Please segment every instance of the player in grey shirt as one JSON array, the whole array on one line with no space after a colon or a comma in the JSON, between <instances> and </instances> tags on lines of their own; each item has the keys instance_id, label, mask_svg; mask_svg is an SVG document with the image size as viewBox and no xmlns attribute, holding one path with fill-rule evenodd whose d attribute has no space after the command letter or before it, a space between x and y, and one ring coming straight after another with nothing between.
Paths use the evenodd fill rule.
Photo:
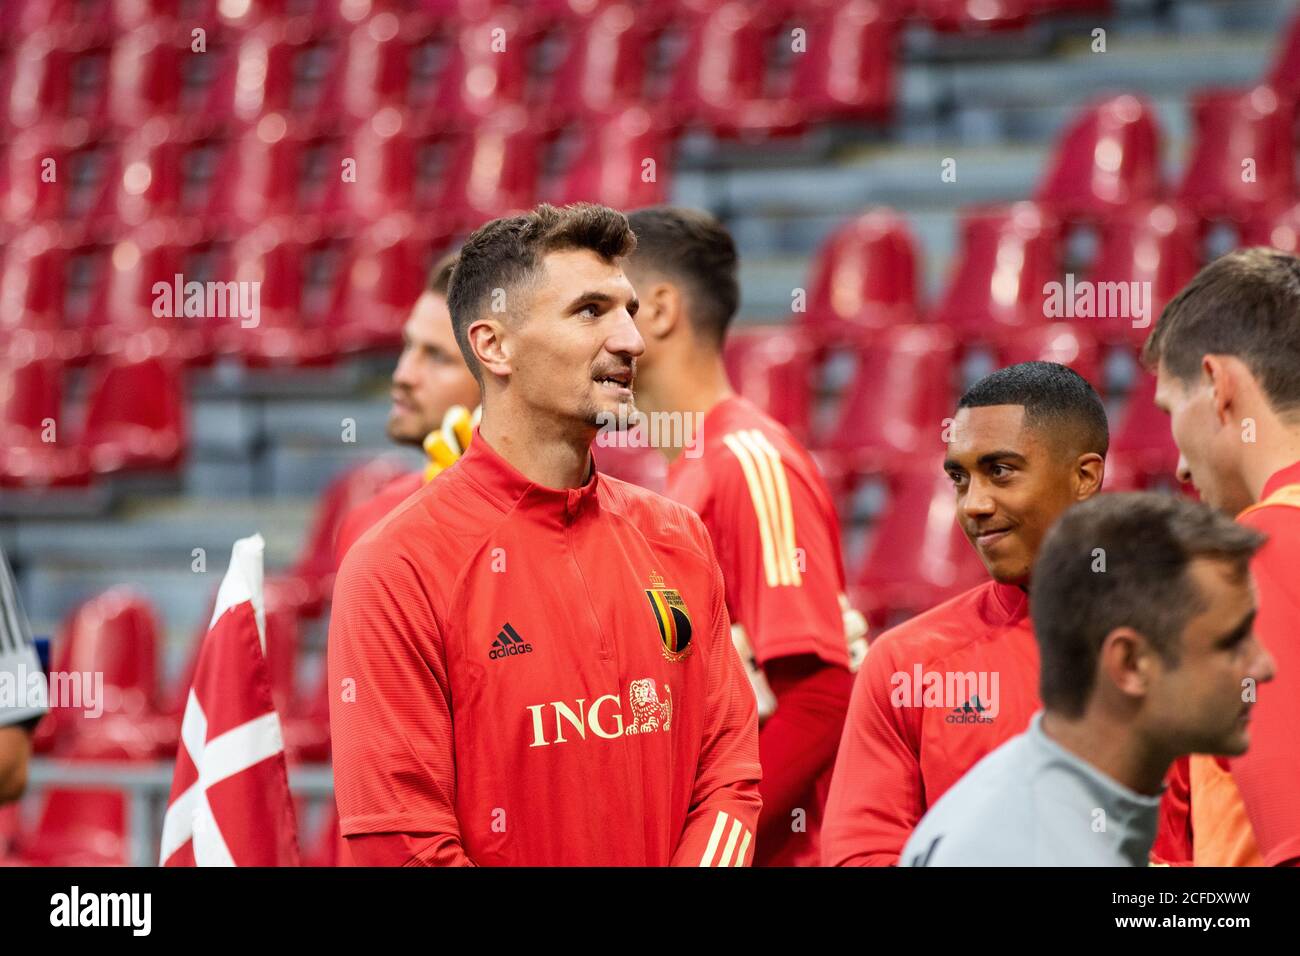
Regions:
<instances>
[{"instance_id":1,"label":"player in grey shirt","mask_svg":"<svg viewBox=\"0 0 1300 956\"><path fill-rule=\"evenodd\" d=\"M47 710L44 699L32 702L29 690L33 679L44 679L39 658L33 643L26 619L19 602L15 583L3 553L0 548L0 804L18 799L25 788L27 763L31 750L30 733Z\"/></svg>"},{"instance_id":2,"label":"player in grey shirt","mask_svg":"<svg viewBox=\"0 0 1300 956\"><path fill-rule=\"evenodd\" d=\"M1030 607L1040 652L1040 691L1044 706L1027 730L986 756L940 798L917 826L902 853L902 864L914 866L1145 866L1155 838L1164 777L1173 761L1187 753L1239 755L1247 749L1249 716L1257 685L1273 678L1273 660L1252 635L1256 604L1248 563L1265 537L1202 504L1157 494L1107 494L1070 508L1047 535L1031 574Z\"/></svg>"}]
</instances>

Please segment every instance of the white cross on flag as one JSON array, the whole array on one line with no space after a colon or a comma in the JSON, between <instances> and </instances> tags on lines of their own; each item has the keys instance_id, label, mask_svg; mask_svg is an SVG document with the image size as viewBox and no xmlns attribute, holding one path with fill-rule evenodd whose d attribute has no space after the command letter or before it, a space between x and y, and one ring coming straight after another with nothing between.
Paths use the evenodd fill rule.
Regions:
<instances>
[{"instance_id":1,"label":"white cross on flag","mask_svg":"<svg viewBox=\"0 0 1300 956\"><path fill-rule=\"evenodd\" d=\"M300 864L280 721L272 703L270 678L265 658L265 615L263 599L263 538L257 535L235 541L228 571L219 589L215 609L199 653L196 670L185 708L171 794L163 826L160 861L165 866L295 866Z\"/></svg>"}]
</instances>

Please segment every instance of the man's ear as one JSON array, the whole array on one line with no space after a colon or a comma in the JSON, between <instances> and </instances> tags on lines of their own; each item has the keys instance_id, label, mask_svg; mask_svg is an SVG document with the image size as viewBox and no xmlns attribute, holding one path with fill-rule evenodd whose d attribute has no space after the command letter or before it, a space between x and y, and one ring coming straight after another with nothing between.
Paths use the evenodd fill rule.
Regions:
<instances>
[{"instance_id":1,"label":"man's ear","mask_svg":"<svg viewBox=\"0 0 1300 956\"><path fill-rule=\"evenodd\" d=\"M1209 382L1212 393L1215 413L1221 426L1227 426L1236 416L1234 403L1240 399L1240 384L1237 378L1242 370L1238 361L1229 356L1207 355L1202 358L1202 372Z\"/></svg>"},{"instance_id":2,"label":"man's ear","mask_svg":"<svg viewBox=\"0 0 1300 956\"><path fill-rule=\"evenodd\" d=\"M679 287L669 282L661 280L653 280L645 286L644 293L638 286L638 295L640 306L637 317L637 323L643 335L656 339L664 339L673 333L683 318L683 307L682 294Z\"/></svg>"},{"instance_id":3,"label":"man's ear","mask_svg":"<svg viewBox=\"0 0 1300 956\"><path fill-rule=\"evenodd\" d=\"M1149 690L1151 676L1150 672L1154 659L1151 646L1143 636L1131 627L1123 626L1116 628L1106 635L1099 650L1098 661L1099 676L1107 681L1124 696L1138 698L1145 697Z\"/></svg>"},{"instance_id":4,"label":"man's ear","mask_svg":"<svg viewBox=\"0 0 1300 956\"><path fill-rule=\"evenodd\" d=\"M1076 462L1076 500L1083 501L1098 493L1101 489L1104 479L1105 462L1102 456L1092 451L1079 456Z\"/></svg>"},{"instance_id":5,"label":"man's ear","mask_svg":"<svg viewBox=\"0 0 1300 956\"><path fill-rule=\"evenodd\" d=\"M468 341L472 351L485 371L497 376L507 377L512 371L512 360L510 343L504 335L504 325L496 319L480 319L471 323L467 330Z\"/></svg>"}]
</instances>

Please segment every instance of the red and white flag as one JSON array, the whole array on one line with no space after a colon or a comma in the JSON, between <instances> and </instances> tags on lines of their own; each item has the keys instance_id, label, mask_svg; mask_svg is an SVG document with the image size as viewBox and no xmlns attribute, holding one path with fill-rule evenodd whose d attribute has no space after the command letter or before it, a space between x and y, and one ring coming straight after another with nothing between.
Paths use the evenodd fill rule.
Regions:
<instances>
[{"instance_id":1,"label":"red and white flag","mask_svg":"<svg viewBox=\"0 0 1300 956\"><path fill-rule=\"evenodd\" d=\"M165 866L297 866L300 862L280 721L272 703L270 678L265 658L265 615L263 599L263 538L257 535L235 541L228 570L218 592L215 610L199 653L194 679L187 698L171 794L163 826L160 861Z\"/></svg>"}]
</instances>

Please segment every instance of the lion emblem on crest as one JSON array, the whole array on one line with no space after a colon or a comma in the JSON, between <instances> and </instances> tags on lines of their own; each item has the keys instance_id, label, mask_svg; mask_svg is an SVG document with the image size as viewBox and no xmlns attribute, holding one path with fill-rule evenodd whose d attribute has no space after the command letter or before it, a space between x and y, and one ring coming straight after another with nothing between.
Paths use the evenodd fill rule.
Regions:
<instances>
[{"instance_id":1,"label":"lion emblem on crest","mask_svg":"<svg viewBox=\"0 0 1300 956\"><path fill-rule=\"evenodd\" d=\"M660 701L658 694L656 684L653 678L642 678L631 682L629 686L629 696L632 713L632 718L624 733L628 735L662 730L669 731L671 722L671 689L665 684L666 700Z\"/></svg>"}]
</instances>

